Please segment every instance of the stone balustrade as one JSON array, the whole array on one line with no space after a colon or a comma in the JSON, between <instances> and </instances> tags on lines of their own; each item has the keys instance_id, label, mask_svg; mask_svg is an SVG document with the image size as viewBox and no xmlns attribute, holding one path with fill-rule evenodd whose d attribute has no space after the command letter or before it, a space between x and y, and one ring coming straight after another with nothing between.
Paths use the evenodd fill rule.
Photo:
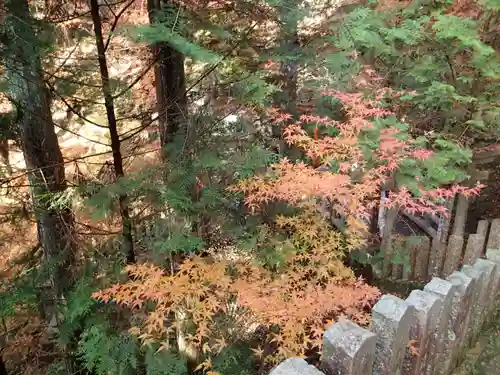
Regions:
<instances>
[{"instance_id":1,"label":"stone balustrade","mask_svg":"<svg viewBox=\"0 0 500 375\"><path fill-rule=\"evenodd\" d=\"M480 231L467 246L465 263L458 272L455 268L455 262L449 262L445 278L434 277L424 286L423 290L413 290L405 301L393 295L384 295L373 308L371 325L367 330L347 320L339 321L328 328L324 335L322 356L319 368L310 365L300 358L289 358L276 367L269 375L319 375L323 374L346 375L450 375L464 357L465 350L475 342L482 327L491 320L500 286L500 236L489 236L488 245L494 246L486 251L486 259L480 258L486 236ZM429 268L420 260L413 273L420 276L423 269ZM500 219L492 222L496 234L500 223ZM418 254L412 258L418 259Z\"/></svg>"}]
</instances>

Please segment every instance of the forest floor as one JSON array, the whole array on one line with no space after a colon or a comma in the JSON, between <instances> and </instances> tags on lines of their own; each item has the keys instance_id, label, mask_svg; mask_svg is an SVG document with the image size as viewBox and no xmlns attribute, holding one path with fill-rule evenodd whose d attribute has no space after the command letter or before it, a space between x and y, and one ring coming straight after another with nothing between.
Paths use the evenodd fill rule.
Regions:
<instances>
[{"instance_id":1,"label":"forest floor","mask_svg":"<svg viewBox=\"0 0 500 375\"><path fill-rule=\"evenodd\" d=\"M81 81L87 83L78 86L72 94L65 99L73 105L81 104L76 110L81 114L82 118L73 113L68 113L68 105L57 97L53 102L53 118L59 143L65 164L66 179L70 188L81 184L80 177L87 181L98 181L103 184L109 184L108 177L109 173L102 173L104 164L112 162L112 156L105 107L99 103L103 103L102 94L99 87L100 77L82 73ZM22 150L11 142L9 150L9 161L14 173L0 193L0 273L8 273L13 260L17 259L36 245L36 223L23 214L23 210L30 211L29 185ZM138 172L145 166L151 165L159 160L159 141L149 138L154 125L147 126L134 116L138 111L138 106L128 98L116 99L115 106L120 134L127 139L120 145L126 173ZM132 55L127 59L115 59L111 53L108 61L110 74L110 78L117 87L126 87L143 67L136 56ZM63 46L57 55L66 62L64 70L76 69L72 66L83 61L91 61L96 52L93 40L84 40L76 47ZM103 223L92 222L80 209L77 216L78 232L86 238L95 237L102 238ZM133 137L127 135L136 133L138 128L145 131ZM6 112L10 110L9 106L1 110ZM59 75L64 76L65 72L61 71ZM99 71L96 69L83 71Z\"/></svg>"}]
</instances>

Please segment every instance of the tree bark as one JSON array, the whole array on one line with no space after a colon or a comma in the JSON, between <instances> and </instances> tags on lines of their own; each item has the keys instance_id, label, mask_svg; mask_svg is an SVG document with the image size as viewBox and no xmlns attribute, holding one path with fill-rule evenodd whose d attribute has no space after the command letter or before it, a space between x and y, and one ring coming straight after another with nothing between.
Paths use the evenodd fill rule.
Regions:
<instances>
[{"instance_id":1,"label":"tree bark","mask_svg":"<svg viewBox=\"0 0 500 375\"><path fill-rule=\"evenodd\" d=\"M184 129L187 121L187 110L186 89L184 63L184 56L166 42L160 42L151 46L153 55L157 60L155 67L155 74L157 102L157 109L159 120L160 139L162 147L170 143L179 129ZM168 3L166 0L148 0L148 12L151 25L152 24L163 21L159 17L160 11L165 8Z\"/></svg>"},{"instance_id":2,"label":"tree bark","mask_svg":"<svg viewBox=\"0 0 500 375\"><path fill-rule=\"evenodd\" d=\"M99 11L99 0L90 0L91 8L91 13L94 29L101 79L110 136L114 167L117 179L118 180L124 177L123 161L120 149L120 140L119 136L112 92L109 79L109 75L102 29L102 24ZM125 255L127 264L135 263L135 253L132 232L132 222L130 216L128 204L128 196L122 193L118 198L120 214L122 219L123 249Z\"/></svg>"},{"instance_id":3,"label":"tree bark","mask_svg":"<svg viewBox=\"0 0 500 375\"><path fill-rule=\"evenodd\" d=\"M281 41L278 53L280 55L284 55L280 65L278 80L277 84L281 89L275 96L275 105L279 107L282 113L291 114L293 118L282 125L284 126L273 126L272 131L273 138L277 141L277 152L282 155L286 155L294 159L300 157L301 153L295 148L287 144L283 138L283 133L284 127L294 121L298 120L297 103L297 91L299 64L298 60L300 49L300 45L298 33L298 23L299 19L297 15L299 5L297 0L284 0L279 6L278 16L281 22L280 39Z\"/></svg>"},{"instance_id":4,"label":"tree bark","mask_svg":"<svg viewBox=\"0 0 500 375\"><path fill-rule=\"evenodd\" d=\"M8 372L6 368L5 364L3 360L2 354L0 351L0 375L8 375Z\"/></svg>"},{"instance_id":5,"label":"tree bark","mask_svg":"<svg viewBox=\"0 0 500 375\"><path fill-rule=\"evenodd\" d=\"M32 18L27 0L10 0L5 2L7 17L5 21L9 26L5 30L8 43L2 57L5 61L9 80L9 95L16 102L16 106L23 116L17 123L19 138L23 150L38 228L38 236L46 259L50 268L51 284L55 298L61 298L72 284L70 266L72 262L74 250L74 222L69 203L54 203L54 197L66 189L64 164L52 118L49 99L43 80L40 46L36 36Z\"/></svg>"}]
</instances>

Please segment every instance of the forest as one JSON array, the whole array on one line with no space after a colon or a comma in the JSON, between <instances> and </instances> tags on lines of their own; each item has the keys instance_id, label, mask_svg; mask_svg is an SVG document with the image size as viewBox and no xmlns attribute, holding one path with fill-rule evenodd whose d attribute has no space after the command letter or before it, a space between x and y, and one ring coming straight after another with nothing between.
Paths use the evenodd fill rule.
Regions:
<instances>
[{"instance_id":1,"label":"forest","mask_svg":"<svg viewBox=\"0 0 500 375\"><path fill-rule=\"evenodd\" d=\"M410 255L395 250L398 238L416 233L446 245L452 224L455 236L473 232L478 220L500 218L500 0L85 0L0 0L0 375L188 375L265 375L284 359L299 356L314 364L319 360L324 329L344 316L363 327L370 325L371 308L385 291L404 294L409 281L394 280L416 262ZM463 260L460 250L444 267L457 267Z\"/></svg>"}]
</instances>

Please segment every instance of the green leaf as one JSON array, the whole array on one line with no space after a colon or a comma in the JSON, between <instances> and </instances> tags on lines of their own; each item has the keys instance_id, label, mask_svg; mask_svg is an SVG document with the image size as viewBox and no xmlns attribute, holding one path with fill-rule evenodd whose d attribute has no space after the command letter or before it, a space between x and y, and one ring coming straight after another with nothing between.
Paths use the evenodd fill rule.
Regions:
<instances>
[{"instance_id":1,"label":"green leaf","mask_svg":"<svg viewBox=\"0 0 500 375\"><path fill-rule=\"evenodd\" d=\"M210 63L214 63L221 59L214 52L207 50L196 44L179 34L171 30L171 28L164 24L154 24L152 25L130 28L130 34L136 41L151 44L162 42L166 42L171 46L181 53L190 57L194 60Z\"/></svg>"},{"instance_id":2,"label":"green leaf","mask_svg":"<svg viewBox=\"0 0 500 375\"><path fill-rule=\"evenodd\" d=\"M478 129L484 129L486 125L485 124L483 120L469 120L465 122L467 123L466 124Z\"/></svg>"}]
</instances>

